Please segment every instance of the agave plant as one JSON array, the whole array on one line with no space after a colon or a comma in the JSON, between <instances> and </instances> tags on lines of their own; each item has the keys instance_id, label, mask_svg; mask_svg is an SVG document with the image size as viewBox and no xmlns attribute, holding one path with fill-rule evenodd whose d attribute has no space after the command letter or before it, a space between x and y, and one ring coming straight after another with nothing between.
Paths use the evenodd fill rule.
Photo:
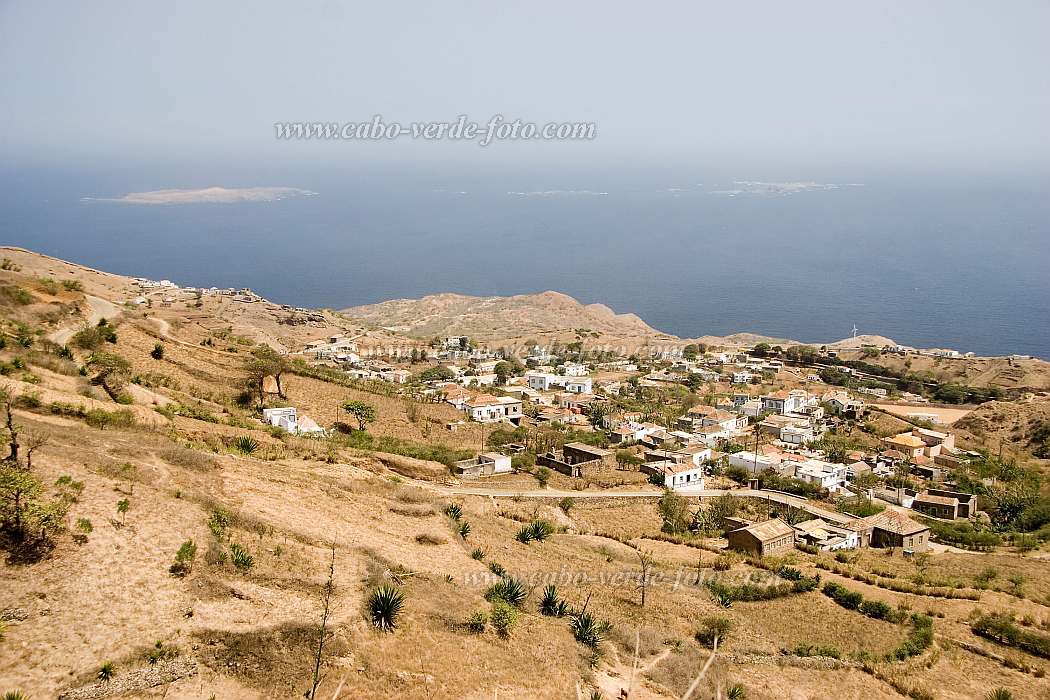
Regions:
<instances>
[{"instance_id":1,"label":"agave plant","mask_svg":"<svg viewBox=\"0 0 1050 700\"><path fill-rule=\"evenodd\" d=\"M570 627L576 640L592 649L597 647L604 639L610 628L609 623L599 619L587 612L582 612L572 618L570 622Z\"/></svg>"},{"instance_id":2,"label":"agave plant","mask_svg":"<svg viewBox=\"0 0 1050 700\"><path fill-rule=\"evenodd\" d=\"M468 522L463 522L459 524L458 532L461 538L465 540L468 536L471 531L471 527Z\"/></svg>"},{"instance_id":3,"label":"agave plant","mask_svg":"<svg viewBox=\"0 0 1050 700\"><path fill-rule=\"evenodd\" d=\"M491 602L501 600L515 607L521 607L528 595L528 591L523 581L508 577L498 581L487 590L485 596L486 600Z\"/></svg>"},{"instance_id":4,"label":"agave plant","mask_svg":"<svg viewBox=\"0 0 1050 700\"><path fill-rule=\"evenodd\" d=\"M544 588L540 606L540 610L543 615L554 617L564 617L569 613L570 609L566 601L558 597L556 586L552 584Z\"/></svg>"},{"instance_id":5,"label":"agave plant","mask_svg":"<svg viewBox=\"0 0 1050 700\"><path fill-rule=\"evenodd\" d=\"M24 694L21 690L6 691L3 696L3 700L28 700L28 696Z\"/></svg>"},{"instance_id":6,"label":"agave plant","mask_svg":"<svg viewBox=\"0 0 1050 700\"><path fill-rule=\"evenodd\" d=\"M483 548L477 546L471 553L471 557L475 560L480 561L484 560L485 556L485 552Z\"/></svg>"},{"instance_id":7,"label":"agave plant","mask_svg":"<svg viewBox=\"0 0 1050 700\"><path fill-rule=\"evenodd\" d=\"M546 540L550 535L554 533L555 529L553 525L549 521L540 519L534 521L528 526L531 534L531 538L540 541Z\"/></svg>"},{"instance_id":8,"label":"agave plant","mask_svg":"<svg viewBox=\"0 0 1050 700\"><path fill-rule=\"evenodd\" d=\"M527 525L520 528L516 535L516 539L520 542L527 544L533 539L533 534L531 526Z\"/></svg>"},{"instance_id":9,"label":"agave plant","mask_svg":"<svg viewBox=\"0 0 1050 700\"><path fill-rule=\"evenodd\" d=\"M450 503L446 508L444 512L447 516L454 520L459 521L462 516L462 510L461 506L455 503Z\"/></svg>"},{"instance_id":10,"label":"agave plant","mask_svg":"<svg viewBox=\"0 0 1050 700\"><path fill-rule=\"evenodd\" d=\"M246 572L250 570L254 564L254 557L243 547L236 543L231 543L230 548L231 556L233 564L239 571Z\"/></svg>"},{"instance_id":11,"label":"agave plant","mask_svg":"<svg viewBox=\"0 0 1050 700\"><path fill-rule=\"evenodd\" d=\"M1011 691L1003 687L998 687L990 692L986 697L986 700L1013 700L1013 695Z\"/></svg>"},{"instance_id":12,"label":"agave plant","mask_svg":"<svg viewBox=\"0 0 1050 700\"><path fill-rule=\"evenodd\" d=\"M736 683L729 687L726 692L727 700L745 700L746 696L746 690L742 684Z\"/></svg>"},{"instance_id":13,"label":"agave plant","mask_svg":"<svg viewBox=\"0 0 1050 700\"><path fill-rule=\"evenodd\" d=\"M488 567L491 572L497 576L502 577L506 575L506 570L502 565L494 561L490 562Z\"/></svg>"},{"instance_id":14,"label":"agave plant","mask_svg":"<svg viewBox=\"0 0 1050 700\"><path fill-rule=\"evenodd\" d=\"M373 590L368 601L368 609L373 626L384 632L393 631L397 625L397 620L404 607L405 597L404 593L396 587L388 585L384 585Z\"/></svg>"},{"instance_id":15,"label":"agave plant","mask_svg":"<svg viewBox=\"0 0 1050 700\"><path fill-rule=\"evenodd\" d=\"M115 665L111 662L108 661L103 663L98 672L97 676L100 680L107 681L113 678L115 674Z\"/></svg>"},{"instance_id":16,"label":"agave plant","mask_svg":"<svg viewBox=\"0 0 1050 700\"><path fill-rule=\"evenodd\" d=\"M723 608L727 609L732 608L733 601L731 595L724 591L712 590L712 596L716 604Z\"/></svg>"},{"instance_id":17,"label":"agave plant","mask_svg":"<svg viewBox=\"0 0 1050 700\"><path fill-rule=\"evenodd\" d=\"M251 436L246 435L236 438L233 444L235 449L239 452L245 455L249 455L257 451L261 444Z\"/></svg>"}]
</instances>

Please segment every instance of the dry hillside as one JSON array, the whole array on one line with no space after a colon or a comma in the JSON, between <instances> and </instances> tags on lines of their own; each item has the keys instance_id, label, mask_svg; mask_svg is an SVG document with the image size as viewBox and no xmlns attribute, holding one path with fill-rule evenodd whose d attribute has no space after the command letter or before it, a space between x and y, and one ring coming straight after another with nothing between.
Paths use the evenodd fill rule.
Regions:
<instances>
[{"instance_id":1,"label":"dry hillside","mask_svg":"<svg viewBox=\"0 0 1050 700\"><path fill-rule=\"evenodd\" d=\"M1050 580L1043 554L942 552L923 562L879 550L837 562L831 555L794 552L765 564L719 554L725 540L663 536L655 489L637 484L606 493L556 475L546 491L526 472L463 487L436 458L476 453L486 437L477 424L451 433L442 426L460 415L451 409L289 373L283 400L329 426L347 398L368 401L379 413L365 433L302 440L263 427L253 398L244 401L245 361L257 340L289 345L355 326L337 316L288 325L289 311L265 305L186 300L153 309L127 308L128 280L9 248L0 277L0 316L4 316L0 424L9 412L21 451L0 480L5 515L12 512L11 485L30 483L29 527L17 537L8 521L0 539L0 693L19 689L31 698L291 698L309 693L318 670L317 698L537 698L616 697L629 686L632 700L680 698L711 658L709 630L722 629L718 650L692 697L712 698L739 684L748 698L980 698L1000 686L1023 698L1048 698L1047 660L976 637L968 624L975 609L1009 612L1043 635L1050 626ZM917 631L904 613L898 622L872 619L836 603L818 589L799 592L766 569L789 563L802 575L839 583L895 610L933 614L933 637L920 650L905 644ZM782 597L722 605L694 576L723 584L779 585ZM98 385L92 353L119 355L134 379L115 401ZM568 607L610 625L574 631L569 616L542 615L543 585L552 581ZM403 607L390 631L376 629L368 600L384 585L403 595ZM513 612L485 597L500 571L525 583L525 598ZM100 315L113 334L88 349L76 333ZM521 542L517 533L535 519L548 520L555 530L541 541ZM637 582L642 554L651 554L653 575L643 607ZM769 504L752 500L741 505L748 517L766 517ZM998 573L987 590L975 590L978 574L990 566ZM925 582L899 593L887 586L920 579ZM70 353L46 341L48 336L68 339ZM903 660L892 658L901 649L917 651ZM3 434L0 448L6 456L11 435Z\"/></svg>"}]
</instances>

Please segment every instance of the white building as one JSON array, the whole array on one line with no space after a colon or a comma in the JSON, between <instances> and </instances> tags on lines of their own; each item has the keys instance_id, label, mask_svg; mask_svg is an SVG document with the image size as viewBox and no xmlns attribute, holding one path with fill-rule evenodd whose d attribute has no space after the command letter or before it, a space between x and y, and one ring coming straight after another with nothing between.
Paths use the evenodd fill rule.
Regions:
<instances>
[{"instance_id":1,"label":"white building","mask_svg":"<svg viewBox=\"0 0 1050 700\"><path fill-rule=\"evenodd\" d=\"M565 376L574 377L585 377L588 373L588 369L585 365L573 362L568 362L558 367Z\"/></svg>"},{"instance_id":2,"label":"white building","mask_svg":"<svg viewBox=\"0 0 1050 700\"><path fill-rule=\"evenodd\" d=\"M264 408L263 417L265 422L272 426L280 428L290 433L299 435L314 434L324 434L325 430L307 416L298 417L296 407Z\"/></svg>"},{"instance_id":3,"label":"white building","mask_svg":"<svg viewBox=\"0 0 1050 700\"><path fill-rule=\"evenodd\" d=\"M482 423L509 422L517 425L522 415L522 401L511 397L504 396L496 397L484 394L480 394L469 399L465 403L465 409L472 420Z\"/></svg>"},{"instance_id":4,"label":"white building","mask_svg":"<svg viewBox=\"0 0 1050 700\"><path fill-rule=\"evenodd\" d=\"M687 489L692 490L703 490L705 486L704 473L703 468L695 465L691 462L676 463L671 460L645 464L645 471L662 477L664 486L673 490Z\"/></svg>"},{"instance_id":5,"label":"white building","mask_svg":"<svg viewBox=\"0 0 1050 700\"><path fill-rule=\"evenodd\" d=\"M797 465L795 469L795 478L820 486L834 492L845 488L847 473L847 466L843 464L831 463L822 460L810 459Z\"/></svg>"}]
</instances>

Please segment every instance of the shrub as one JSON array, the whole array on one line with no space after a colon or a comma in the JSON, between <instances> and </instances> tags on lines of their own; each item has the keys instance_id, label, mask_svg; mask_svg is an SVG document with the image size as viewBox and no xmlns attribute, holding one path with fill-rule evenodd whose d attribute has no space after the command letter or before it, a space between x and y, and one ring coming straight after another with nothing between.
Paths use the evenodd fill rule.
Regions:
<instances>
[{"instance_id":1,"label":"shrub","mask_svg":"<svg viewBox=\"0 0 1050 700\"><path fill-rule=\"evenodd\" d=\"M384 585L374 589L368 600L368 608L371 621L374 627L385 632L393 631L396 627L398 618L404 607L405 597L403 592L391 585Z\"/></svg>"},{"instance_id":2,"label":"shrub","mask_svg":"<svg viewBox=\"0 0 1050 700\"><path fill-rule=\"evenodd\" d=\"M506 570L502 565L495 561L489 563L488 567L491 572L496 575L502 577L506 575Z\"/></svg>"},{"instance_id":3,"label":"shrub","mask_svg":"<svg viewBox=\"0 0 1050 700\"><path fill-rule=\"evenodd\" d=\"M113 678L115 674L115 667L113 663L109 661L107 661L100 667L96 677L103 681L107 681Z\"/></svg>"},{"instance_id":4,"label":"shrub","mask_svg":"<svg viewBox=\"0 0 1050 700\"><path fill-rule=\"evenodd\" d=\"M192 564L196 555L197 547L192 540L186 540L179 548L175 556L175 561L172 565L169 570L172 575L181 577L189 573L192 569Z\"/></svg>"},{"instance_id":5,"label":"shrub","mask_svg":"<svg viewBox=\"0 0 1050 700\"><path fill-rule=\"evenodd\" d=\"M254 566L254 558L247 550L237 543L231 543L230 548L231 558L232 562L237 569L243 573L247 572Z\"/></svg>"},{"instance_id":6,"label":"shrub","mask_svg":"<svg viewBox=\"0 0 1050 700\"><path fill-rule=\"evenodd\" d=\"M512 629L518 618L518 613L516 608L501 600L494 602L489 620L499 636L503 638L509 637Z\"/></svg>"},{"instance_id":7,"label":"shrub","mask_svg":"<svg viewBox=\"0 0 1050 700\"><path fill-rule=\"evenodd\" d=\"M829 581L825 583L822 589L823 593L840 605L845 608L853 610L857 609L863 601L863 595L858 592L852 591L837 583Z\"/></svg>"},{"instance_id":8,"label":"shrub","mask_svg":"<svg viewBox=\"0 0 1050 700\"><path fill-rule=\"evenodd\" d=\"M515 607L521 607L528 595L528 591L523 581L509 577L505 577L488 588L485 594L486 601L494 602L499 600Z\"/></svg>"},{"instance_id":9,"label":"shrub","mask_svg":"<svg viewBox=\"0 0 1050 700\"><path fill-rule=\"evenodd\" d=\"M462 516L462 510L461 506L455 503L451 503L445 508L444 513L449 517L454 520L459 521Z\"/></svg>"},{"instance_id":10,"label":"shrub","mask_svg":"<svg viewBox=\"0 0 1050 700\"><path fill-rule=\"evenodd\" d=\"M933 625L932 618L926 615L918 614L911 614L912 629L905 641L888 655L888 660L903 660L920 654L933 643Z\"/></svg>"},{"instance_id":11,"label":"shrub","mask_svg":"<svg viewBox=\"0 0 1050 700\"><path fill-rule=\"evenodd\" d=\"M483 611L476 611L469 616L466 626L469 631L476 634L480 634L484 632L488 621L488 614Z\"/></svg>"},{"instance_id":12,"label":"shrub","mask_svg":"<svg viewBox=\"0 0 1050 700\"><path fill-rule=\"evenodd\" d=\"M723 644L732 627L732 622L728 617L714 616L705 618L701 621L703 626L697 631L695 636L698 641L706 646L713 646L716 640Z\"/></svg>"},{"instance_id":13,"label":"shrub","mask_svg":"<svg viewBox=\"0 0 1050 700\"><path fill-rule=\"evenodd\" d=\"M471 532L471 528L470 524L466 522L459 523L458 533L462 539L466 539Z\"/></svg>"},{"instance_id":14,"label":"shrub","mask_svg":"<svg viewBox=\"0 0 1050 700\"><path fill-rule=\"evenodd\" d=\"M471 557L475 560L480 561L484 560L485 556L484 550L480 547L475 547L471 553Z\"/></svg>"},{"instance_id":15,"label":"shrub","mask_svg":"<svg viewBox=\"0 0 1050 700\"><path fill-rule=\"evenodd\" d=\"M155 644L153 648L148 651L145 656L147 661L150 665L154 665L163 660L169 660L178 656L178 648L171 646L165 646L162 641L158 640Z\"/></svg>"},{"instance_id":16,"label":"shrub","mask_svg":"<svg viewBox=\"0 0 1050 700\"><path fill-rule=\"evenodd\" d=\"M222 540L226 538L231 522L231 517L227 510L220 507L214 510L209 518L208 525L209 529L217 539Z\"/></svg>"},{"instance_id":17,"label":"shrub","mask_svg":"<svg viewBox=\"0 0 1050 700\"><path fill-rule=\"evenodd\" d=\"M150 353L151 357L156 360L160 360L164 358L165 350L164 345L159 342L155 344L153 349Z\"/></svg>"},{"instance_id":18,"label":"shrub","mask_svg":"<svg viewBox=\"0 0 1050 700\"><path fill-rule=\"evenodd\" d=\"M999 687L989 692L986 696L986 700L1013 700L1014 697L1011 691L1003 687Z\"/></svg>"},{"instance_id":19,"label":"shrub","mask_svg":"<svg viewBox=\"0 0 1050 700\"><path fill-rule=\"evenodd\" d=\"M1004 614L988 614L980 617L972 623L971 628L973 633L991 640L1005 646L1015 647L1033 655L1050 660L1050 637L1041 635L1019 627L1015 624L1011 616Z\"/></svg>"},{"instance_id":20,"label":"shrub","mask_svg":"<svg viewBox=\"0 0 1050 700\"><path fill-rule=\"evenodd\" d=\"M568 514L575 505L575 500L571 497L563 497L559 502L559 507L564 513Z\"/></svg>"},{"instance_id":21,"label":"shrub","mask_svg":"<svg viewBox=\"0 0 1050 700\"><path fill-rule=\"evenodd\" d=\"M896 610L884 602L872 600L864 600L858 607L859 612L870 618L896 623L902 622L905 617L904 612Z\"/></svg>"}]
</instances>

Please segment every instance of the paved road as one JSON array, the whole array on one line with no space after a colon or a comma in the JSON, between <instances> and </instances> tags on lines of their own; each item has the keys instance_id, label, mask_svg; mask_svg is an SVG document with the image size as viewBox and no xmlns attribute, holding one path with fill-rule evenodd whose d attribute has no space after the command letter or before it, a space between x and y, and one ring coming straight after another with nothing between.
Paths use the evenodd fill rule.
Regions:
<instances>
[{"instance_id":1,"label":"paved road","mask_svg":"<svg viewBox=\"0 0 1050 700\"><path fill-rule=\"evenodd\" d=\"M94 326L103 318L111 318L119 313L118 307L109 301L90 295L85 295L85 300L88 306L87 325ZM50 339L58 345L65 345L73 335L81 328L83 324L79 324L73 327L61 329L51 334Z\"/></svg>"},{"instance_id":2,"label":"paved road","mask_svg":"<svg viewBox=\"0 0 1050 700\"><path fill-rule=\"evenodd\" d=\"M457 486L459 487L436 487L439 491L452 495L488 496L506 498L558 498L569 497L576 499L621 497L628 498L659 498L663 492L657 490L589 491L557 490L513 490L493 488ZM842 524L855 518L854 516L824 509L813 505L804 499L777 492L748 489L725 490L719 489L682 489L677 492L688 497L716 497L727 494L766 499L774 503L801 508L813 515L834 523Z\"/></svg>"}]
</instances>

